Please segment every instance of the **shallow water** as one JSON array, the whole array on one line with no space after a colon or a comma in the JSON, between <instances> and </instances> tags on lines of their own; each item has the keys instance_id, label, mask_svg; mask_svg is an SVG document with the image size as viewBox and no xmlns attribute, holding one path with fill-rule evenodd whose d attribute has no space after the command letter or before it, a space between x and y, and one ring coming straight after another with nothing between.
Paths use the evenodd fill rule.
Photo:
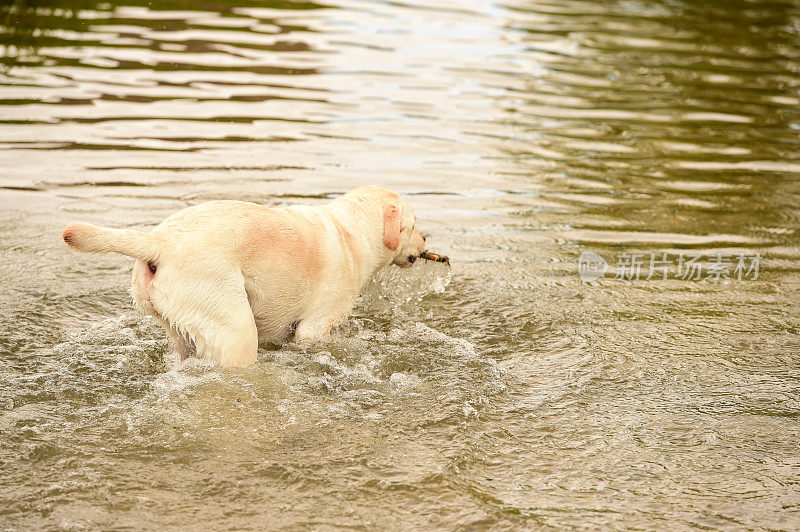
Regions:
<instances>
[{"instance_id":1,"label":"shallow water","mask_svg":"<svg viewBox=\"0 0 800 532\"><path fill-rule=\"evenodd\" d=\"M800 525L800 273L800 98L800 4L788 1L544 1L255 3L185 2L117 3L63 2L65 10L11 17L0 89L0 526L13 529L292 528L632 528L797 529ZM407 271L388 270L375 280L329 346L262 349L257 366L226 372L198 359L179 364L156 325L133 312L126 291L133 262L125 257L80 255L66 250L59 232L71 220L146 230L180 208L210 199L233 198L273 205L318 204L366 182L382 184L408 195L432 249L450 255L453 265L419 264ZM578 276L578 258L589 250L610 263L604 278L584 283ZM704 270L698 280L677 274L678 258L697 255ZM728 280L710 275L716 253L729 255ZM642 276L625 275L624 260L638 253ZM648 279L651 255L674 262ZM748 269L735 272L740 254Z\"/></svg>"}]
</instances>

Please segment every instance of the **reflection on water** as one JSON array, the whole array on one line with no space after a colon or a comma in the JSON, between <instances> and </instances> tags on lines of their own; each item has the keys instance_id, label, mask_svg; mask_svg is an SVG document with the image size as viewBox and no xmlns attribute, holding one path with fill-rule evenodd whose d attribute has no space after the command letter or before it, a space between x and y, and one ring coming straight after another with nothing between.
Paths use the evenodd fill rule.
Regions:
<instances>
[{"instance_id":1,"label":"reflection on water","mask_svg":"<svg viewBox=\"0 0 800 532\"><path fill-rule=\"evenodd\" d=\"M44 58L36 54L40 45L47 45L48 41L58 42L58 38L53 36L54 33L63 35L67 30L74 33L87 31L91 22L83 18L83 12L96 8L97 2L80 0L60 0L43 2L22 0L3 0L0 4L0 48L3 52L0 56L1 63L6 67L27 64L42 64Z\"/></svg>"},{"instance_id":2,"label":"reflection on water","mask_svg":"<svg viewBox=\"0 0 800 532\"><path fill-rule=\"evenodd\" d=\"M202 520L214 528L351 526L360 528L685 527L790 529L798 523L800 328L800 180L800 8L795 1L584 1L246 2L31 3L2 3L4 71L0 72L0 345L0 523L13 528L181 528ZM132 311L125 291L132 265L125 257L74 255L58 239L65 223L77 219L110 226L149 228L180 208L210 199L233 198L273 205L319 204L364 183L380 183L408 195L433 248L452 257L452 273L436 263L380 274L331 344L304 351L292 345L262 352L255 368L223 372L200 360L178 364L155 326ZM622 254L762 256L759 278L720 282L661 279L579 281L576 260L587 250L614 264Z\"/></svg>"}]
</instances>

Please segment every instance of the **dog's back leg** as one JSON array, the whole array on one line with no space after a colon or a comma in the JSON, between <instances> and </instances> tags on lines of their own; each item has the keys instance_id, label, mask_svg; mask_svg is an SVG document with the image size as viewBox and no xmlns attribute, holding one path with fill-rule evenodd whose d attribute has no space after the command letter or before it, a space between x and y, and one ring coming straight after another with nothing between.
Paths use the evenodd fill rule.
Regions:
<instances>
[{"instance_id":1,"label":"dog's back leg","mask_svg":"<svg viewBox=\"0 0 800 532\"><path fill-rule=\"evenodd\" d=\"M155 319L161 324L170 340L173 350L179 354L182 361L195 354L195 347L191 340L187 340L182 333L172 326L166 321L156 314L152 314Z\"/></svg>"},{"instance_id":2,"label":"dog's back leg","mask_svg":"<svg viewBox=\"0 0 800 532\"><path fill-rule=\"evenodd\" d=\"M206 341L206 349L211 355L223 367L242 367L253 363L257 360L258 334L254 316L244 289L243 281L235 287L217 287L216 290L223 290L224 293L214 294L212 289L204 294L205 302L213 304L224 304L224 309L216 309L209 317L212 321L201 328L200 332Z\"/></svg>"},{"instance_id":3,"label":"dog's back leg","mask_svg":"<svg viewBox=\"0 0 800 532\"><path fill-rule=\"evenodd\" d=\"M175 337L182 334L194 345L198 356L208 355L224 367L235 367L248 365L256 361L258 336L254 317L246 294L243 276L239 273L233 273L227 268L212 269L199 264L164 265L157 273L149 289L149 296L155 311L163 322L182 358L189 354L188 345L182 343L184 339Z\"/></svg>"},{"instance_id":4,"label":"dog's back leg","mask_svg":"<svg viewBox=\"0 0 800 532\"><path fill-rule=\"evenodd\" d=\"M245 297L241 311L231 315L231 320L224 327L220 333L221 337L214 339L218 348L216 353L212 353L218 360L221 367L242 367L253 363L257 360L258 335L253 315Z\"/></svg>"},{"instance_id":5,"label":"dog's back leg","mask_svg":"<svg viewBox=\"0 0 800 532\"><path fill-rule=\"evenodd\" d=\"M171 341L173 349L180 355L182 361L195 354L195 347L193 343L184 336L184 334L173 327L163 320L159 319L167 334Z\"/></svg>"}]
</instances>

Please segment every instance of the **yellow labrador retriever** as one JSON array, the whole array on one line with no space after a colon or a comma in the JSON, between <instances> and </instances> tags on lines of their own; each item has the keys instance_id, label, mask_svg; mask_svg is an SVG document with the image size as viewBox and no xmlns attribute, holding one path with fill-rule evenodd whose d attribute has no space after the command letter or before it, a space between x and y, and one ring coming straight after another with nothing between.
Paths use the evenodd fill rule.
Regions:
<instances>
[{"instance_id":1,"label":"yellow labrador retriever","mask_svg":"<svg viewBox=\"0 0 800 532\"><path fill-rule=\"evenodd\" d=\"M170 216L150 232L102 228L83 223L72 223L63 231L63 239L71 248L85 252L116 252L135 258L131 293L138 309L155 317L163 326L183 359L193 353L208 355L225 367L249 365L256 360L258 341L279 343L287 340L293 331L296 341L326 340L330 330L347 318L363 285L381 268L391 263L408 268L423 251L425 238L414 228L415 217L407 201L395 192L376 186L363 186L324 206L272 208L241 201L213 201L190 207Z\"/></svg>"}]
</instances>

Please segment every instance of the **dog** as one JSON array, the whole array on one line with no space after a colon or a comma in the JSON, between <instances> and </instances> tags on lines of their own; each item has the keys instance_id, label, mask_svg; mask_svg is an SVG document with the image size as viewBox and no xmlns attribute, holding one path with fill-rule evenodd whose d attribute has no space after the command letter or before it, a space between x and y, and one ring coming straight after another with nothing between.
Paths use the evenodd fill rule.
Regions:
<instances>
[{"instance_id":1,"label":"dog","mask_svg":"<svg viewBox=\"0 0 800 532\"><path fill-rule=\"evenodd\" d=\"M415 228L416 218L406 198L380 186L366 186L355 189L324 206L297 206L271 208L249 202L222 200L198 204L173 214L149 232L104 228L76 221L63 229L63 241L74 250L99 253L114 252L136 258L130 292L137 308L160 322L182 360L193 354L210 357L224 367L243 367L256 361L259 342L279 344L293 338L300 343L329 340L330 331L348 317L363 286L378 270L392 263L409 268L424 250L425 238Z\"/></svg>"}]
</instances>

